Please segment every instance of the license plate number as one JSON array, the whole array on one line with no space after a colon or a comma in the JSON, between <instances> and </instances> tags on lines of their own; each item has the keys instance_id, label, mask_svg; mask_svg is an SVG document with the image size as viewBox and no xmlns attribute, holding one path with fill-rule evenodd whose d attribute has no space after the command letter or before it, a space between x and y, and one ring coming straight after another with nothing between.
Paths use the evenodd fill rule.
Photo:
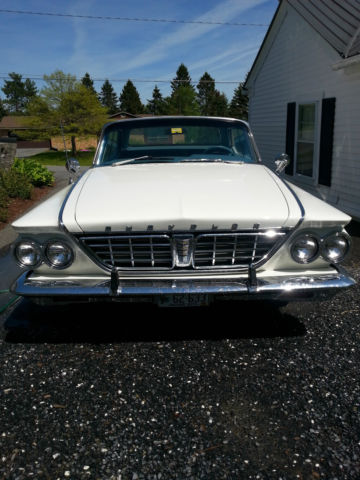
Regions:
<instances>
[{"instance_id":1,"label":"license plate number","mask_svg":"<svg viewBox=\"0 0 360 480\"><path fill-rule=\"evenodd\" d=\"M159 297L158 302L159 307L190 307L205 306L209 304L209 299L207 294L171 294L169 295L163 295Z\"/></svg>"}]
</instances>

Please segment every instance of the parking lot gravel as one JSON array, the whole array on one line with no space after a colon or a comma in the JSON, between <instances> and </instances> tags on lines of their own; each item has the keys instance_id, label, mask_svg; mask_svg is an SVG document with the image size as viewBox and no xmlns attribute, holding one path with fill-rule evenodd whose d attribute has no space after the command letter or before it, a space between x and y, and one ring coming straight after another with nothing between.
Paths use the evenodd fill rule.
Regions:
<instances>
[{"instance_id":1,"label":"parking lot gravel","mask_svg":"<svg viewBox=\"0 0 360 480\"><path fill-rule=\"evenodd\" d=\"M160 309L143 305L97 304L70 307L42 308L21 300L1 317L1 332L0 479L95 479L126 480L315 479L360 479L360 308L360 289L358 285L326 302L293 303L279 309L267 304L226 302L199 309ZM356 280L360 280L359 258L355 256L347 268Z\"/></svg>"}]
</instances>

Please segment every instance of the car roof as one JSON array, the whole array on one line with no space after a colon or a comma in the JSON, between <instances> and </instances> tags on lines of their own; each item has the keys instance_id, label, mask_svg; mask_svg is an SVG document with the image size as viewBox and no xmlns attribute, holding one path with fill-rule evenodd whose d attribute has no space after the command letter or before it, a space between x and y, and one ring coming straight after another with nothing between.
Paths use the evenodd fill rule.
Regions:
<instances>
[{"instance_id":1,"label":"car roof","mask_svg":"<svg viewBox=\"0 0 360 480\"><path fill-rule=\"evenodd\" d=\"M184 120L204 120L217 122L222 121L226 123L235 122L241 123L249 128L249 125L246 121L235 118L227 117L202 116L181 116L175 115L173 116L160 116L146 117L142 117L123 119L118 120L106 123L103 128L107 128L108 126L117 124L122 123L142 123L155 122L160 121L161 123L165 120L175 120L179 121Z\"/></svg>"}]
</instances>

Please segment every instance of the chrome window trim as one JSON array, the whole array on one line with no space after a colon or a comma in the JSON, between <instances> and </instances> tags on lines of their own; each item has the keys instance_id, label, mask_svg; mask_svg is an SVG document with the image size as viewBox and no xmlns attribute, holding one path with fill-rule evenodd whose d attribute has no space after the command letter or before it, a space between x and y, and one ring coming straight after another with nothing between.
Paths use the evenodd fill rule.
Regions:
<instances>
[{"instance_id":1,"label":"chrome window trim","mask_svg":"<svg viewBox=\"0 0 360 480\"><path fill-rule=\"evenodd\" d=\"M156 116L158 117L130 118L109 122L104 125L100 135L98 145L94 157L93 164L93 168L102 167L106 164L100 163L100 159L103 148L103 142L106 130L113 125L129 125L133 122L152 125L150 123L159 124L165 121L179 121L179 116ZM224 121L224 126L229 126L225 124L240 124L246 128L250 143L253 150L255 162L252 164L262 164L261 156L256 144L254 136L250 128L249 123L243 120L229 117L218 117L196 116L186 116L186 121L198 121L204 120L209 123L214 122Z\"/></svg>"}]
</instances>

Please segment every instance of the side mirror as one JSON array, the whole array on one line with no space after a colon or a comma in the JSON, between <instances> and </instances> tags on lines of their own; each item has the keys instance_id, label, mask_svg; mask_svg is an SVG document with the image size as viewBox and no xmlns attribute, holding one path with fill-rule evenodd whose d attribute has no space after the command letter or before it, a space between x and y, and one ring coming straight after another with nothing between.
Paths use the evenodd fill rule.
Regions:
<instances>
[{"instance_id":1,"label":"side mirror","mask_svg":"<svg viewBox=\"0 0 360 480\"><path fill-rule=\"evenodd\" d=\"M78 160L74 158L69 158L66 163L66 168L69 172L74 174L78 172L80 168L80 165Z\"/></svg>"},{"instance_id":2,"label":"side mirror","mask_svg":"<svg viewBox=\"0 0 360 480\"><path fill-rule=\"evenodd\" d=\"M67 161L65 166L69 173L69 183L73 183L76 178L78 173L80 169L80 164L78 160L74 158L69 158Z\"/></svg>"},{"instance_id":3,"label":"side mirror","mask_svg":"<svg viewBox=\"0 0 360 480\"><path fill-rule=\"evenodd\" d=\"M275 172L277 173L281 173L286 167L290 162L290 159L288 155L284 153L279 155L275 158L275 163L276 167Z\"/></svg>"}]
</instances>

